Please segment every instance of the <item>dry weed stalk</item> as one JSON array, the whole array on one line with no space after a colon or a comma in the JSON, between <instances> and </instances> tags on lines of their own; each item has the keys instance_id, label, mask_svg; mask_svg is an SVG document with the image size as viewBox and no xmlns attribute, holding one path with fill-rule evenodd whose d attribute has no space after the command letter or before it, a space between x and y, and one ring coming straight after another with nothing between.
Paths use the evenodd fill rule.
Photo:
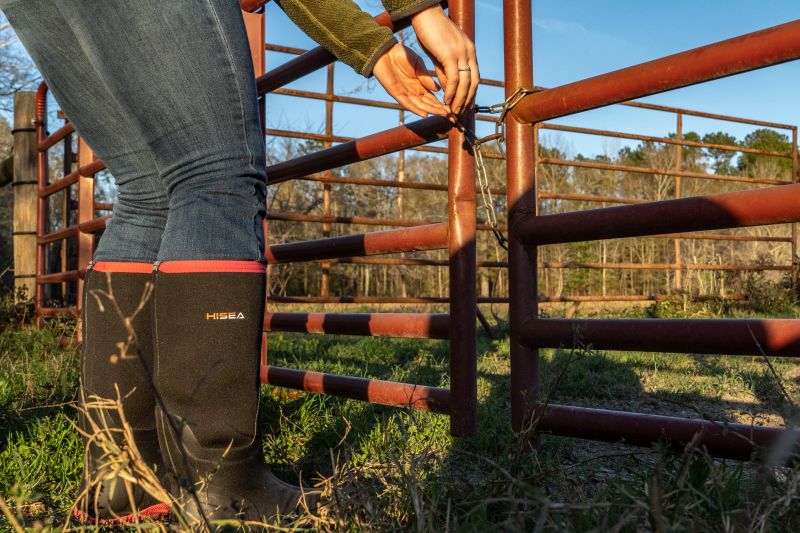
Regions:
<instances>
[{"instance_id":1,"label":"dry weed stalk","mask_svg":"<svg viewBox=\"0 0 800 533\"><path fill-rule=\"evenodd\" d=\"M126 418L117 388L118 398L113 400L92 396L87 398L82 394L82 407L78 408L86 424L86 430L76 427L86 441L85 461L89 460L89 446L102 450L102 454L95 463L94 471L85 470L85 488L77 497L71 511L76 509L85 514L96 516L100 492L94 489L105 483L110 483L113 491L114 483L123 483L129 499L131 509L137 509L133 496L133 488L137 486L158 501L169 503L172 512L180 513L158 476L147 464L142 457L136 445L132 429ZM166 532L164 524L153 523L153 527ZM137 516L135 523L140 523Z\"/></svg>"}]
</instances>

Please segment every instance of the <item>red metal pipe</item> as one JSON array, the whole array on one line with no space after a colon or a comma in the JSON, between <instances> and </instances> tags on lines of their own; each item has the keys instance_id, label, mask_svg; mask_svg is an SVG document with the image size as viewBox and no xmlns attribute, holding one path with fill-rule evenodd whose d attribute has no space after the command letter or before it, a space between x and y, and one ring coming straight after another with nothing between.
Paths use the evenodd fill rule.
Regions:
<instances>
[{"instance_id":1,"label":"red metal pipe","mask_svg":"<svg viewBox=\"0 0 800 533\"><path fill-rule=\"evenodd\" d=\"M416 338L449 339L449 316L444 314L396 313L291 313L287 312L275 313L268 312L265 316L264 330L269 331L284 331L326 334L370 336L382 336Z\"/></svg>"},{"instance_id":2,"label":"red metal pipe","mask_svg":"<svg viewBox=\"0 0 800 533\"><path fill-rule=\"evenodd\" d=\"M762 155L767 155L785 158L792 158L792 151L780 151L760 149L737 145L718 144L693 141L682 138L670 138L626 133L608 130L603 130L566 125L547 123L539 124L540 129L544 129L600 136L604 136L627 139L683 146L702 148Z\"/></svg>"},{"instance_id":3,"label":"red metal pipe","mask_svg":"<svg viewBox=\"0 0 800 533\"><path fill-rule=\"evenodd\" d=\"M400 126L297 158L267 167L268 186L302 176L331 169L432 142L445 138L452 125L449 121L441 117L431 117Z\"/></svg>"},{"instance_id":4,"label":"red metal pipe","mask_svg":"<svg viewBox=\"0 0 800 533\"><path fill-rule=\"evenodd\" d=\"M643 174L649 174L695 178L723 181L775 185L789 184L792 181L787 181L765 178L754 178L742 176L735 176L700 172L667 170L650 167L643 167L628 165L619 165L587 161L566 160L555 158L541 158L539 163L544 164L606 170L627 172Z\"/></svg>"},{"instance_id":5,"label":"red metal pipe","mask_svg":"<svg viewBox=\"0 0 800 533\"><path fill-rule=\"evenodd\" d=\"M448 225L443 223L415 227L387 230L368 233L274 245L267 247L265 257L270 264L319 260L341 257L359 256L401 252L437 249L447 247Z\"/></svg>"},{"instance_id":6,"label":"red metal pipe","mask_svg":"<svg viewBox=\"0 0 800 533\"><path fill-rule=\"evenodd\" d=\"M767 188L655 202L638 205L630 205L536 217L530 216L519 220L514 228L525 244L536 245L653 235L657 234L788 223L800 220L800 183Z\"/></svg>"},{"instance_id":7,"label":"red metal pipe","mask_svg":"<svg viewBox=\"0 0 800 533\"><path fill-rule=\"evenodd\" d=\"M757 451L767 449L775 443L784 430L779 428L720 422L590 408L556 405L538 406L536 413L537 430L562 436L611 442L623 442L627 444L647 447L659 442L667 442L672 450L683 453L690 444L693 448L706 450L713 456L744 461L751 460Z\"/></svg>"},{"instance_id":8,"label":"red metal pipe","mask_svg":"<svg viewBox=\"0 0 800 533\"><path fill-rule=\"evenodd\" d=\"M777 64L800 58L800 19L748 34L604 74L526 96L512 111L511 115L520 122L529 124L654 94ZM507 87L514 89L519 86L532 87L532 83L515 83L507 76Z\"/></svg>"},{"instance_id":9,"label":"red metal pipe","mask_svg":"<svg viewBox=\"0 0 800 533\"><path fill-rule=\"evenodd\" d=\"M380 380L329 374L271 366L261 366L261 382L272 385L366 401L371 403L429 411L447 414L450 408L450 393L447 389Z\"/></svg>"},{"instance_id":10,"label":"red metal pipe","mask_svg":"<svg viewBox=\"0 0 800 533\"><path fill-rule=\"evenodd\" d=\"M337 60L335 56L323 47L319 46L292 59L256 78L258 94L263 95L299 79ZM388 13L383 12L374 18L379 25L390 28L394 33L411 25L410 17L397 21L392 21Z\"/></svg>"},{"instance_id":11,"label":"red metal pipe","mask_svg":"<svg viewBox=\"0 0 800 533\"><path fill-rule=\"evenodd\" d=\"M452 401L450 416L450 431L452 435L462 437L473 436L477 430L477 317L476 226L475 160L469 143L461 131L452 128L448 136L448 173L449 249L450 341L450 396ZM474 15L474 0L450 0L450 17L469 37L474 39L475 22ZM475 119L473 113L469 112L460 118L466 128L474 131Z\"/></svg>"},{"instance_id":12,"label":"red metal pipe","mask_svg":"<svg viewBox=\"0 0 800 533\"><path fill-rule=\"evenodd\" d=\"M45 234L47 221L47 202L40 192L48 185L48 160L46 151L38 151L37 156L37 194L36 235L39 239ZM35 124L37 145L41 145L46 136L47 120L47 95L48 89L46 84L42 81L37 88L35 104ZM34 309L37 325L42 327L43 323L41 311L44 306L44 285L38 283L38 279L45 274L45 244L36 244L36 271L37 282L35 287L34 304Z\"/></svg>"},{"instance_id":13,"label":"red metal pipe","mask_svg":"<svg viewBox=\"0 0 800 533\"><path fill-rule=\"evenodd\" d=\"M532 249L529 256L520 241L518 231L512 225L509 232L509 293L514 296L509 303L512 426L517 432L526 425L539 394L538 350L524 345L519 341L519 332L525 322L537 316L537 290L536 249ZM533 129L514 120L507 123L507 188L508 218L510 222L536 213L536 165L534 159L534 142ZM531 16L531 0L504 0L504 36L506 97L510 96L518 87L533 87Z\"/></svg>"},{"instance_id":14,"label":"red metal pipe","mask_svg":"<svg viewBox=\"0 0 800 533\"><path fill-rule=\"evenodd\" d=\"M40 142L37 143L38 151L45 151L56 144L61 141L69 135L74 132L74 126L70 123L69 122L45 138Z\"/></svg>"},{"instance_id":15,"label":"red metal pipe","mask_svg":"<svg viewBox=\"0 0 800 533\"><path fill-rule=\"evenodd\" d=\"M77 270L73 270L69 271L59 272L49 274L38 275L35 282L40 285L58 283L69 281L74 281L79 278L79 274Z\"/></svg>"},{"instance_id":16,"label":"red metal pipe","mask_svg":"<svg viewBox=\"0 0 800 533\"><path fill-rule=\"evenodd\" d=\"M786 319L559 319L538 319L529 321L522 327L521 338L525 344L548 347L573 346L576 341L600 349L635 351L662 351L666 352L738 355L761 355L787 357L800 357L800 321Z\"/></svg>"},{"instance_id":17,"label":"red metal pipe","mask_svg":"<svg viewBox=\"0 0 800 533\"><path fill-rule=\"evenodd\" d=\"M253 12L259 9L265 5L269 0L240 0L240 6L241 10L248 12Z\"/></svg>"},{"instance_id":18,"label":"red metal pipe","mask_svg":"<svg viewBox=\"0 0 800 533\"><path fill-rule=\"evenodd\" d=\"M442 297L395 297L373 296L351 296L329 297L317 296L287 296L272 294L268 296L269 303L292 303L315 304L421 304L433 304L448 303L450 298Z\"/></svg>"},{"instance_id":19,"label":"red metal pipe","mask_svg":"<svg viewBox=\"0 0 800 533\"><path fill-rule=\"evenodd\" d=\"M36 239L37 244L46 244L60 240L66 239L77 235L78 231L78 226L72 226L58 231L49 233L37 238Z\"/></svg>"},{"instance_id":20,"label":"red metal pipe","mask_svg":"<svg viewBox=\"0 0 800 533\"><path fill-rule=\"evenodd\" d=\"M105 229L108 221L112 218L111 214L96 218L92 220L79 224L78 228L81 233L95 233L101 231Z\"/></svg>"}]
</instances>

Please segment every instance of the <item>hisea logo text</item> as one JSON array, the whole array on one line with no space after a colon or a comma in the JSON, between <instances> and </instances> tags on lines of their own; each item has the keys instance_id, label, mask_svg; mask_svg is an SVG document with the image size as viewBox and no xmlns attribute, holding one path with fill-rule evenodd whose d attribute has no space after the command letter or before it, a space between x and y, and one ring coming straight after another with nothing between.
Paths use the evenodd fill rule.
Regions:
<instances>
[{"instance_id":1,"label":"hisea logo text","mask_svg":"<svg viewBox=\"0 0 800 533\"><path fill-rule=\"evenodd\" d=\"M244 313L240 312L212 312L214 313L206 312L206 320L226 320L245 319Z\"/></svg>"}]
</instances>

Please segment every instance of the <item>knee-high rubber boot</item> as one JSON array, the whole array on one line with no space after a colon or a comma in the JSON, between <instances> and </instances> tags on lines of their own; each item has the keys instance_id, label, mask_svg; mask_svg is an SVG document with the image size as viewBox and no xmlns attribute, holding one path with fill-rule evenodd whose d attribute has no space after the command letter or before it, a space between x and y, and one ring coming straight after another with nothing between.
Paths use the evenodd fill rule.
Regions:
<instances>
[{"instance_id":1,"label":"knee-high rubber boot","mask_svg":"<svg viewBox=\"0 0 800 533\"><path fill-rule=\"evenodd\" d=\"M125 419L132 430L133 439L143 461L159 476L167 472L160 455L155 425L154 400L152 373L153 359L151 326L152 288L152 263L99 262L88 267L83 292L83 343L81 365L83 408L79 424L84 433L97 434L97 427L121 449L129 445L125 440L118 410L110 405L103 405L103 400L120 400ZM170 511L168 505L157 501L139 486L113 474L111 463L116 459L108 454L108 438L105 446L99 444L103 439L88 438L83 479L79 491L82 497L73 514L82 521L94 524L118 524L146 518L162 518Z\"/></svg>"},{"instance_id":2,"label":"knee-high rubber boot","mask_svg":"<svg viewBox=\"0 0 800 533\"><path fill-rule=\"evenodd\" d=\"M254 261L169 261L160 263L155 274L155 335L157 383L167 411L156 408L157 426L164 462L176 473L177 485L173 490L188 521L216 520L272 521L277 515L286 516L298 510L302 496L300 489L276 479L264 462L259 427L259 364L266 278L263 264Z\"/></svg>"}]
</instances>

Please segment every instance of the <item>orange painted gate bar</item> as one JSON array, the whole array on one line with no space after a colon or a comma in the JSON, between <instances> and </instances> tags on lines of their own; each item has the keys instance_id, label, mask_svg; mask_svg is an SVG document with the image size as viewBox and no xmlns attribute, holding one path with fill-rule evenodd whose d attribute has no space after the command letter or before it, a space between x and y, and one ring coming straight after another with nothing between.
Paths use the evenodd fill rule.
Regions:
<instances>
[{"instance_id":1,"label":"orange painted gate bar","mask_svg":"<svg viewBox=\"0 0 800 533\"><path fill-rule=\"evenodd\" d=\"M547 120L615 103L648 107L628 100L800 58L800 20L526 96L512 109L506 128L507 188L508 207L509 262L481 266L508 267L511 347L512 424L517 431L529 428L553 434L642 445L665 439L678 450L691 442L718 456L747 460L756 447L769 446L783 432L779 429L539 403L538 348L574 345L577 331L581 341L599 348L794 357L800 354L800 320L560 320L539 318L537 308L537 245L664 234L687 238L686 232L800 221L796 128L792 127L794 144L792 154L771 154L793 158L792 183L763 189L653 202L619 202L623 206L543 216L537 214L538 199L547 198L536 186L536 169L543 164L571 164L576 162L537 159L536 138L539 127L589 133L599 131L546 124ZM265 255L270 264L305 261L368 262L367 256L419 250L447 249L450 280L450 314L392 313L265 313L265 331L276 331L450 339L450 389L273 367L264 362L261 381L275 385L449 414L452 434L466 437L476 432L476 230L488 229L477 224L473 150L447 121L433 116L355 140L336 139L329 130L324 137L326 149L268 167L268 186L294 179L325 180L313 174L448 138L448 219L364 234L270 245ZM47 150L64 140L65 160L73 161L71 124L47 135L46 86L37 91L37 119L39 203L37 238L37 318L80 312L80 299L69 309L45 307L43 286L77 281L80 292L81 269L91 257L94 233L101 231L108 216L96 216L110 207L94 203L92 175L105 167L80 139L77 152L78 169L53 182L48 181ZM297 57L265 73L263 1L242 1L256 68L259 94L293 92L281 87L333 62L333 56L321 47L299 53ZM510 96L519 88L533 88L530 0L504 0L505 95ZM78 236L76 267L48 274L45 264L45 245ZM66 194L62 229L47 233L47 197L77 185L77 202L72 207ZM471 36L474 32L474 0L449 1L450 16ZM408 21L391 22L385 13L376 20L396 31L408 25ZM771 238L790 243L795 264L795 237ZM325 101L348 101L329 92ZM472 128L474 117L467 117L465 125ZM674 145L692 145L679 138ZM620 137L626 134L599 132Z\"/></svg>"}]
</instances>

